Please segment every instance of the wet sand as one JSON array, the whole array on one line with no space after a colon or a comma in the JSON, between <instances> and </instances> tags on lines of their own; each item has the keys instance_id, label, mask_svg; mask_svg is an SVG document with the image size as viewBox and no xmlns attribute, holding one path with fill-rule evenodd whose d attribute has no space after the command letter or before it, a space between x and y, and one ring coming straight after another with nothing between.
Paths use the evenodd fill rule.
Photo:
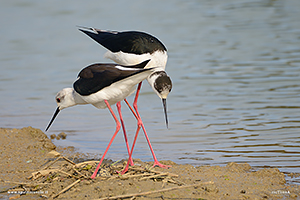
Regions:
<instances>
[{"instance_id":1,"label":"wet sand","mask_svg":"<svg viewBox=\"0 0 300 200\"><path fill-rule=\"evenodd\" d=\"M115 170L121 170L127 162L123 161L115 162L108 160L103 164L98 176L94 179L89 179L98 161L94 160L89 160L89 156L76 151L71 147L67 148L57 147L51 141L41 130L30 127L19 129L0 129L0 144L1 148L0 157L0 199L99 199L121 199L125 198L132 199L283 199L300 199L300 186L286 183L285 175L276 168L267 168L256 171L247 163L229 163L225 166L205 166L179 165L171 161L160 161L164 164L172 165L171 169L151 168L151 162L143 162L136 158L135 163L125 175L119 175Z\"/></svg>"}]
</instances>

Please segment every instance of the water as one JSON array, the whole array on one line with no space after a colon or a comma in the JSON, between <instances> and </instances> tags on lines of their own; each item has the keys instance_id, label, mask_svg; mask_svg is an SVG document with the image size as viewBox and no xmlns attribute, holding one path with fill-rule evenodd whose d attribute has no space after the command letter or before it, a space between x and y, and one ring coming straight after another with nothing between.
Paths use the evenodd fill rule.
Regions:
<instances>
[{"instance_id":1,"label":"water","mask_svg":"<svg viewBox=\"0 0 300 200\"><path fill-rule=\"evenodd\" d=\"M153 93L148 83L144 82L139 102L140 111L154 149L159 159L169 159L178 163L221 165L231 162L246 162L258 169L266 166L277 167L283 172L291 172L300 173L299 161L300 157L300 84L299 80L300 68L300 0L250 0L164 1L133 1L129 3L122 1L93 1L78 3L57 0L52 2L36 1L2 1L0 15L1 33L0 60L1 69L0 80L0 109L0 127L15 128L30 126L44 130L56 107L54 100L55 94L64 87L70 87L81 69L89 64L97 62L111 62L102 57L106 50L76 29L76 25L93 26L101 29L116 30L141 30L157 36L168 47L169 57L167 68L168 73L172 78L174 88L168 98L169 122L169 130L165 126L161 100ZM76 106L62 111L47 134L64 132L68 134L67 140L54 141L56 145L72 145L84 152L93 153L103 153L114 131L115 124L107 110L98 110L91 106ZM126 151L121 132L117 137L106 157L116 160L126 158ZM146 142L141 133L133 156L148 162L153 160ZM123 103L124 116L130 139L134 136L136 121ZM299 178L294 178L289 181L299 182Z\"/></svg>"}]
</instances>

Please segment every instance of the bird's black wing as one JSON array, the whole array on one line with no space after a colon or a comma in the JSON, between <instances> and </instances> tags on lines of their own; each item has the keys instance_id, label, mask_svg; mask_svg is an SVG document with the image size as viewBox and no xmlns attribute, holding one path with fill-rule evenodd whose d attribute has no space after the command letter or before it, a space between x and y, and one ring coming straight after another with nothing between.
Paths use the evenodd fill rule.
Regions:
<instances>
[{"instance_id":1,"label":"bird's black wing","mask_svg":"<svg viewBox=\"0 0 300 200\"><path fill-rule=\"evenodd\" d=\"M146 53L152 53L158 50L163 51L167 51L166 47L164 46L162 42L155 37L147 33L136 31L117 32L115 31L105 31L97 29L91 28L80 28L79 30L86 34L100 44L109 50L115 53L121 51L125 53L131 53L140 55Z\"/></svg>"},{"instance_id":2,"label":"bird's black wing","mask_svg":"<svg viewBox=\"0 0 300 200\"><path fill-rule=\"evenodd\" d=\"M130 69L122 70L118 68L117 68L115 64L93 64L89 66L80 71L78 78L74 83L73 86L76 92L83 96L85 95L89 95L95 93L104 88L116 82L126 78L150 69ZM150 60L143 62L146 65L149 61Z\"/></svg>"}]
</instances>

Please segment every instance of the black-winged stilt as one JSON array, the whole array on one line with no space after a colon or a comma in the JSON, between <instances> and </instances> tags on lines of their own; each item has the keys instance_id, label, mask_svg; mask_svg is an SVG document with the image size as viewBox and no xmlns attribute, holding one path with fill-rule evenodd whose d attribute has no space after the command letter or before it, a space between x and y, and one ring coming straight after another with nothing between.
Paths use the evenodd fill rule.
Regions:
<instances>
[{"instance_id":1,"label":"black-winged stilt","mask_svg":"<svg viewBox=\"0 0 300 200\"><path fill-rule=\"evenodd\" d=\"M123 32L111 31L106 31L94 28L80 27L78 29L109 50L105 53L105 57L123 65L132 65L138 63L147 59L151 59L145 68L151 67L155 67L154 71L147 79L152 88L161 99L162 99L166 122L168 128L168 122L166 104L166 99L172 88L172 83L170 78L164 70L167 62L167 48L157 38L147 33L136 31L127 31ZM170 167L159 163L155 155L149 139L148 137L137 108L137 101L142 82L138 86L138 87L133 105L139 118L139 123L142 127L154 159L154 166L157 165L164 168ZM137 134L133 143L132 150L133 150L136 140ZM126 99L123 100L129 105ZM126 170L123 171L123 173L127 170L128 166L126 166Z\"/></svg>"},{"instance_id":2,"label":"black-winged stilt","mask_svg":"<svg viewBox=\"0 0 300 200\"><path fill-rule=\"evenodd\" d=\"M172 88L172 83L170 78L165 71L168 56L167 55L167 50L163 43L153 36L147 33L136 31L127 31L123 32L111 31L106 31L98 29L92 28L83 27L79 27L79 30L86 34L93 39L98 43L108 49L104 56L105 57L114 61L119 64L124 65L134 65L144 61L150 58L150 62L144 67L147 68L155 67L154 71L147 79L152 88L156 93L162 100L165 114L166 124L168 127L168 122L166 104L166 99L168 95Z\"/></svg>"},{"instance_id":3,"label":"black-winged stilt","mask_svg":"<svg viewBox=\"0 0 300 200\"><path fill-rule=\"evenodd\" d=\"M144 69L144 68L150 60L147 60L137 65L124 67L116 64L93 64L81 70L76 81L74 83L72 88L65 88L56 94L55 100L58 106L45 131L47 131L60 111L62 109L81 104L91 104L100 109L108 108L116 122L116 130L103 155L96 169L91 178L95 178L95 177L106 154L121 126L110 105L114 104L121 101L134 92L134 86L147 78L153 69L151 68ZM129 150L129 146L126 139L126 134L125 138L130 160L131 160L131 155Z\"/></svg>"}]
</instances>

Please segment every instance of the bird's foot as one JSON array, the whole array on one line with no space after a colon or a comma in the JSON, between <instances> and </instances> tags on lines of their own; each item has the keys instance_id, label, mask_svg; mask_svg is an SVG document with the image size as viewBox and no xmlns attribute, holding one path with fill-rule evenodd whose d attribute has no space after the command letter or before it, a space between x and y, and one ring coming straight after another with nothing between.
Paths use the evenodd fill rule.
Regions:
<instances>
[{"instance_id":1,"label":"bird's foot","mask_svg":"<svg viewBox=\"0 0 300 200\"><path fill-rule=\"evenodd\" d=\"M130 164L127 163L125 167L122 171L118 171L116 170L117 173L121 175L125 174L128 170L129 168L129 164L132 166L134 165L132 159L129 159L128 161L129 163Z\"/></svg>"},{"instance_id":2,"label":"bird's foot","mask_svg":"<svg viewBox=\"0 0 300 200\"><path fill-rule=\"evenodd\" d=\"M160 162L156 160L155 162L154 160L154 163L152 167L154 168L156 166L166 169L170 168L171 167L173 166L169 165L164 165L160 163Z\"/></svg>"},{"instance_id":3,"label":"bird's foot","mask_svg":"<svg viewBox=\"0 0 300 200\"><path fill-rule=\"evenodd\" d=\"M97 172L94 172L90 178L93 179L97 176Z\"/></svg>"},{"instance_id":4,"label":"bird's foot","mask_svg":"<svg viewBox=\"0 0 300 200\"><path fill-rule=\"evenodd\" d=\"M121 175L125 174L128 170L128 166L127 166L121 171L116 171L117 173Z\"/></svg>"},{"instance_id":5,"label":"bird's foot","mask_svg":"<svg viewBox=\"0 0 300 200\"><path fill-rule=\"evenodd\" d=\"M130 160L128 161L131 166L134 166L133 160L132 159L128 159Z\"/></svg>"}]
</instances>

